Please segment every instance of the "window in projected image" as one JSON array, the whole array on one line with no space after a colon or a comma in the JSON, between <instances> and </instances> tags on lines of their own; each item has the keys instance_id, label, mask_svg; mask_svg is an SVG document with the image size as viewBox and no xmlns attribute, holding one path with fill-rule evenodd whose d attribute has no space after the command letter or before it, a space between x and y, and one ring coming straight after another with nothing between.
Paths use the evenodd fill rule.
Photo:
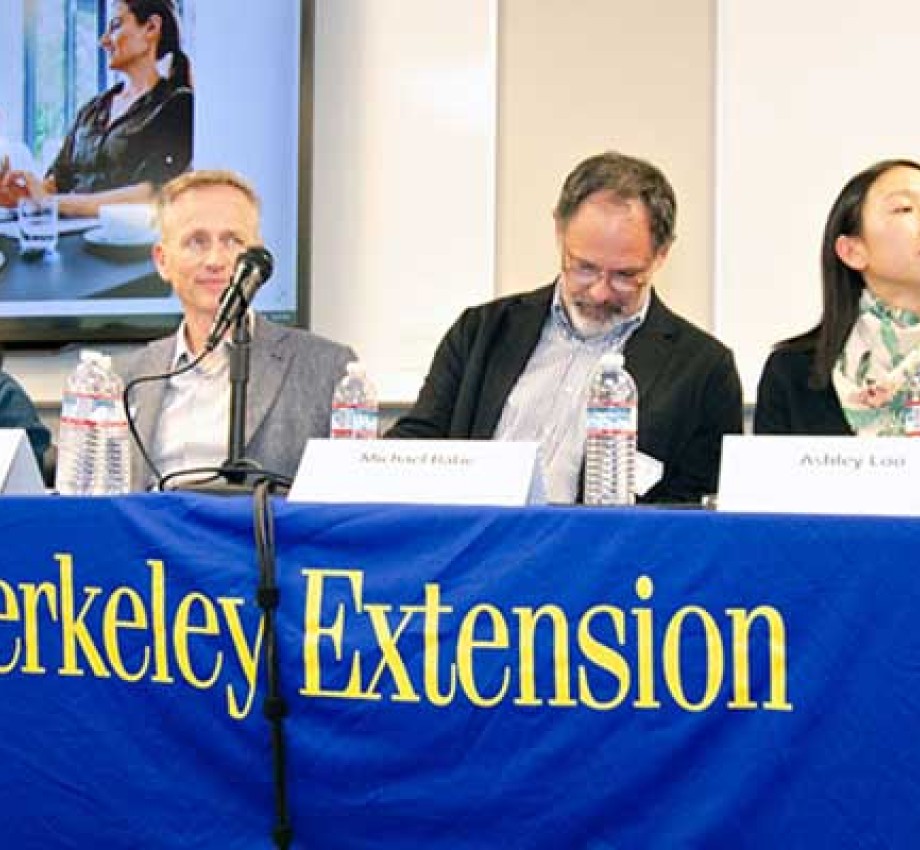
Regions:
<instances>
[{"instance_id":1,"label":"window in projected image","mask_svg":"<svg viewBox=\"0 0 920 850\"><path fill-rule=\"evenodd\" d=\"M0 159L17 175L0 194L0 341L13 342L142 339L167 333L177 323L180 307L156 272L149 253L157 236L146 217L155 187L188 168L230 168L252 181L263 201L263 239L276 258L274 279L260 291L256 306L276 320L295 323L308 257L298 257L298 233L309 231L306 216L299 214L299 174L309 174L309 163L301 158L298 134L302 114L309 116L309 98L301 104L301 64L312 60L308 34L312 23L312 3L277 2L270 17L245 0L155 0L4 0L0 5ZM54 249L23 254L20 249L21 214L16 211L17 199L42 185L59 199ZM133 61L118 31L150 13L159 14L160 57L151 68ZM125 110L119 92L153 73L159 81ZM172 6L176 26L162 20ZM188 62L177 60L177 46Z\"/></svg>"}]
</instances>

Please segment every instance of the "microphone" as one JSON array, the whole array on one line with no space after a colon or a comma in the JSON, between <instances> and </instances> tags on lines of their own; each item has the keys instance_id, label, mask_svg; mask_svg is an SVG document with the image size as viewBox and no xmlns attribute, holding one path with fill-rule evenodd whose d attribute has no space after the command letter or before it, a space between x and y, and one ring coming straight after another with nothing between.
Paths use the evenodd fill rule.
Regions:
<instances>
[{"instance_id":1,"label":"microphone","mask_svg":"<svg viewBox=\"0 0 920 850\"><path fill-rule=\"evenodd\" d=\"M205 351L210 352L218 345L231 326L245 313L256 293L271 276L273 269L273 257L267 249L261 246L253 246L248 248L239 256L230 282L221 297L216 315L205 345Z\"/></svg>"}]
</instances>

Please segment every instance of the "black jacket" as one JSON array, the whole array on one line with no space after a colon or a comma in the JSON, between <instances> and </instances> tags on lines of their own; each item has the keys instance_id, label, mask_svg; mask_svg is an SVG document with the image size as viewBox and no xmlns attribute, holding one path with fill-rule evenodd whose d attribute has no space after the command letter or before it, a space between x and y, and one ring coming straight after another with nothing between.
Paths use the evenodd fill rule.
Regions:
<instances>
[{"instance_id":1,"label":"black jacket","mask_svg":"<svg viewBox=\"0 0 920 850\"><path fill-rule=\"evenodd\" d=\"M58 193L98 192L146 182L159 186L186 170L192 161L193 133L193 93L189 88L175 86L167 80L160 80L153 88L134 103L126 113L109 125L109 117L114 97L121 91L121 83L92 99L81 109L48 174L53 176Z\"/></svg>"},{"instance_id":2,"label":"black jacket","mask_svg":"<svg viewBox=\"0 0 920 850\"><path fill-rule=\"evenodd\" d=\"M645 320L626 344L625 363L639 390L638 449L664 463L663 478L643 499L650 502L698 501L704 494L716 492L722 435L742 432L742 391L732 352L713 337L673 313L654 294ZM391 437L491 439L506 400L538 342L552 299L554 284L532 292L503 298L466 310L441 341L416 404L386 435Z\"/></svg>"},{"instance_id":3,"label":"black jacket","mask_svg":"<svg viewBox=\"0 0 920 850\"><path fill-rule=\"evenodd\" d=\"M779 434L839 436L853 434L840 405L837 395L832 385L820 390L809 388L808 381L814 352L806 350L777 349L771 354L765 365L759 381L754 419L754 431L758 434Z\"/></svg>"}]
</instances>

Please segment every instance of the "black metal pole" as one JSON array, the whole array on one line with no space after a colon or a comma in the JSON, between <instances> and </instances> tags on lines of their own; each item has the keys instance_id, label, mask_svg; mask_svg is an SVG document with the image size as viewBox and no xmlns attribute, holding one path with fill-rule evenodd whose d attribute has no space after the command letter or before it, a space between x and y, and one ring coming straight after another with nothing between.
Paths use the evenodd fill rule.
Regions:
<instances>
[{"instance_id":1,"label":"black metal pole","mask_svg":"<svg viewBox=\"0 0 920 850\"><path fill-rule=\"evenodd\" d=\"M224 475L231 483L240 483L245 480L247 474L240 463L245 453L245 427L248 383L250 375L251 337L248 319L248 314L244 311L236 321L229 348L230 403L227 458L224 465Z\"/></svg>"},{"instance_id":2,"label":"black metal pole","mask_svg":"<svg viewBox=\"0 0 920 850\"><path fill-rule=\"evenodd\" d=\"M272 772L275 803L275 818L272 836L274 845L281 850L290 848L293 838L293 827L288 803L284 722L288 714L288 707L282 691L276 613L281 599L276 577L274 535L274 521L270 500L273 485L268 480L257 483L254 491L255 535L260 567L260 579L256 598L262 613L265 657L266 693L262 711L271 727Z\"/></svg>"}]
</instances>

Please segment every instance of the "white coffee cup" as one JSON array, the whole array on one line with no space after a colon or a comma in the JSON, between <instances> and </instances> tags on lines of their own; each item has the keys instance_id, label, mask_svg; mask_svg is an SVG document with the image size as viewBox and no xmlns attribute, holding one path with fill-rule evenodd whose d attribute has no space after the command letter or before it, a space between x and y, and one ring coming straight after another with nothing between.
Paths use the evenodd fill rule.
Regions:
<instances>
[{"instance_id":1,"label":"white coffee cup","mask_svg":"<svg viewBox=\"0 0 920 850\"><path fill-rule=\"evenodd\" d=\"M99 209L99 220L102 232L106 237L116 241L126 241L143 239L150 236L153 226L153 208L151 204L131 203L101 205Z\"/></svg>"}]
</instances>

